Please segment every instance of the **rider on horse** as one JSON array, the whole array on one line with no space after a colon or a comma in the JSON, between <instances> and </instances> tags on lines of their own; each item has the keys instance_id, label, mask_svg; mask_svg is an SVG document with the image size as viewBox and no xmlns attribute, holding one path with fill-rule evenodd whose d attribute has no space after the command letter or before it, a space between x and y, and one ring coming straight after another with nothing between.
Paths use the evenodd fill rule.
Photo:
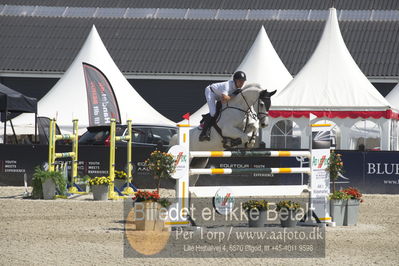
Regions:
<instances>
[{"instance_id":1,"label":"rider on horse","mask_svg":"<svg viewBox=\"0 0 399 266\"><path fill-rule=\"evenodd\" d=\"M244 84L246 80L246 74L242 71L236 71L233 76L233 80L229 80L224 82L216 83L210 85L205 88L205 95L209 109L210 113L204 116L203 122L202 131L199 137L199 141L210 140L210 131L212 126L215 122L216 116L216 102L220 101L223 103L227 102L231 99L231 95L237 95Z\"/></svg>"}]
</instances>

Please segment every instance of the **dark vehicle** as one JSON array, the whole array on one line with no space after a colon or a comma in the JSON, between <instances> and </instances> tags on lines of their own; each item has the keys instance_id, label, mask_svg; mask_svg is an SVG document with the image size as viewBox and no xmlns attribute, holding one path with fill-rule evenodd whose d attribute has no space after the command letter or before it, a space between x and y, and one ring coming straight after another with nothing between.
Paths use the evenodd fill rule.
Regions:
<instances>
[{"instance_id":1,"label":"dark vehicle","mask_svg":"<svg viewBox=\"0 0 399 266\"><path fill-rule=\"evenodd\" d=\"M133 145L136 147L162 147L166 149L170 147L170 140L173 135L177 134L177 128L172 127L160 126L137 125L133 125L132 128ZM88 127L86 132L83 134L79 140L79 145L104 145L108 146L110 139L110 126L98 126L94 127ZM123 136L128 134L127 129L127 125L116 125L116 136ZM126 145L126 141L118 141L115 145Z\"/></svg>"}]
</instances>

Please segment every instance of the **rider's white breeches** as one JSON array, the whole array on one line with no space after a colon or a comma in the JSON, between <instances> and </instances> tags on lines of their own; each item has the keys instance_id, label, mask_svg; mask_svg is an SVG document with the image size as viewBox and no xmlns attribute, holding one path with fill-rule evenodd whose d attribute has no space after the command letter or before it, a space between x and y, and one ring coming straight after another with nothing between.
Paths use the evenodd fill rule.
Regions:
<instances>
[{"instance_id":1,"label":"rider's white breeches","mask_svg":"<svg viewBox=\"0 0 399 266\"><path fill-rule=\"evenodd\" d=\"M205 90L205 95L207 102L209 110L211 116L214 117L214 116L216 112L216 105L217 99L218 101L217 95L215 95L210 88L210 86L207 86Z\"/></svg>"}]
</instances>

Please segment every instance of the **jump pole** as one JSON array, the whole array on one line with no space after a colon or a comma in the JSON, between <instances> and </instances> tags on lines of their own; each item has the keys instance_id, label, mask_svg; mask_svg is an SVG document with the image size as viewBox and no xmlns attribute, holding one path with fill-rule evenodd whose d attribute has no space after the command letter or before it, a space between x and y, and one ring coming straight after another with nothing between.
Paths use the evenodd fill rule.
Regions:
<instances>
[{"instance_id":1,"label":"jump pole","mask_svg":"<svg viewBox=\"0 0 399 266\"><path fill-rule=\"evenodd\" d=\"M192 192L199 194L204 191L201 196L213 196L217 189L224 186L216 187L189 187L189 176L196 174L223 174L246 173L261 172L276 173L305 173L309 175L309 185L285 186L287 185L273 186L228 186L236 196L244 196L291 195L298 195L305 190L309 192L309 203L308 212L305 218L307 219L303 224L314 225L313 216L317 222L331 223L331 218L329 212L328 198L329 192L329 176L326 170L330 153L330 125L322 124L311 124L310 151L189 151L189 125L178 125L179 129L179 144L171 148L169 152L173 154L176 158L176 171L172 177L177 179L176 186L176 198L177 196L176 208L180 214L179 219L165 223L172 226L184 226L190 224L188 212L189 204L189 193ZM190 158L199 157L295 157L298 156L309 157L309 168L257 168L235 169L226 168L196 169L189 169ZM268 193L276 189L275 193Z\"/></svg>"}]
</instances>

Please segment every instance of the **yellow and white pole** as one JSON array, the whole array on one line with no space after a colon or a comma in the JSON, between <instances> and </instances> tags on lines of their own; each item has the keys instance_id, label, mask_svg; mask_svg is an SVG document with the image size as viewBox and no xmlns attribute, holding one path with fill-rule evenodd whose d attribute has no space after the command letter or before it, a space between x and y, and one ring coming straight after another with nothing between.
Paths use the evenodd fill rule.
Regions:
<instances>
[{"instance_id":1,"label":"yellow and white pole","mask_svg":"<svg viewBox=\"0 0 399 266\"><path fill-rule=\"evenodd\" d=\"M73 187L78 176L78 133L78 119L73 119L73 133L72 150L73 154L72 159L72 178L71 182Z\"/></svg>"},{"instance_id":2,"label":"yellow and white pole","mask_svg":"<svg viewBox=\"0 0 399 266\"><path fill-rule=\"evenodd\" d=\"M190 149L189 145L190 135L190 125L186 125L182 124L183 125L178 125L179 129L179 145L183 147L183 155L186 155L182 159L186 160L186 166L184 170L185 172L182 178L178 179L176 183L176 194L177 198L178 208L181 212L177 215L182 218L180 222L182 223L181 225L187 224L188 226L189 222L187 218L189 207L189 175L190 177L189 168L189 159Z\"/></svg>"},{"instance_id":3,"label":"yellow and white pole","mask_svg":"<svg viewBox=\"0 0 399 266\"><path fill-rule=\"evenodd\" d=\"M48 143L49 147L48 156L48 171L53 171L54 169L53 152L53 140L54 136L53 127L54 120L52 119L50 120L49 129L49 136Z\"/></svg>"},{"instance_id":4,"label":"yellow and white pole","mask_svg":"<svg viewBox=\"0 0 399 266\"><path fill-rule=\"evenodd\" d=\"M129 184L132 180L132 142L132 121L130 118L128 121L127 119L128 133L128 138L127 157L127 171L128 171L127 175L129 182Z\"/></svg>"},{"instance_id":5,"label":"yellow and white pole","mask_svg":"<svg viewBox=\"0 0 399 266\"><path fill-rule=\"evenodd\" d=\"M109 173L109 177L111 180L111 182L109 186L109 191L108 195L109 199L115 199L119 198L117 194L114 190L115 169L115 139L116 123L115 119L111 119L110 130L110 156Z\"/></svg>"},{"instance_id":6,"label":"yellow and white pole","mask_svg":"<svg viewBox=\"0 0 399 266\"><path fill-rule=\"evenodd\" d=\"M127 182L126 186L127 185L123 192L125 194L134 194L134 190L130 187L130 183L131 183L133 178L132 177L132 120L128 118L127 123L128 131L127 138L125 138L127 141Z\"/></svg>"}]
</instances>

